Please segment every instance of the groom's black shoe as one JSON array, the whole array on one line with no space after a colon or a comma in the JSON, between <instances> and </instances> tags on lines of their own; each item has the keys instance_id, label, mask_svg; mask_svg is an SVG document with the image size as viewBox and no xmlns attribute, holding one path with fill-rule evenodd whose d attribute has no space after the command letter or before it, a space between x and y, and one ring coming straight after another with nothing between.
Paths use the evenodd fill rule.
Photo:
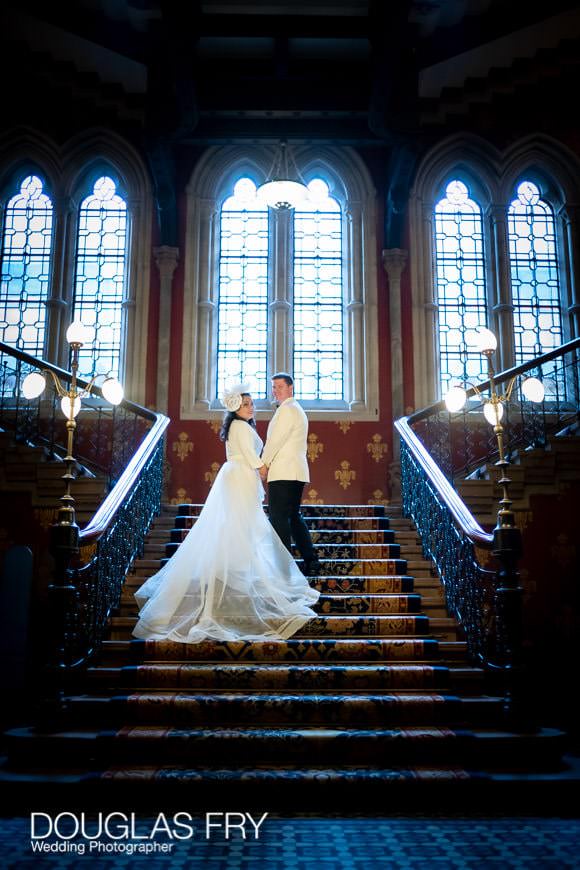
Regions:
<instances>
[{"instance_id":1,"label":"groom's black shoe","mask_svg":"<svg viewBox=\"0 0 580 870\"><path fill-rule=\"evenodd\" d=\"M315 558L311 560L304 562L304 572L305 576L318 576L322 570L322 564Z\"/></svg>"}]
</instances>

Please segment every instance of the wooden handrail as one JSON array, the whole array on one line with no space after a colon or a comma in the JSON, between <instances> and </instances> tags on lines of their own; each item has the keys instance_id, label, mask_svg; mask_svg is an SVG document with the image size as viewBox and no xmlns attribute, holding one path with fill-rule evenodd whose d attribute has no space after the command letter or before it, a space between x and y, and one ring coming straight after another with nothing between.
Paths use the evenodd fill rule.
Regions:
<instances>
[{"instance_id":1,"label":"wooden handrail","mask_svg":"<svg viewBox=\"0 0 580 870\"><path fill-rule=\"evenodd\" d=\"M156 421L123 473L88 525L80 533L80 546L85 546L98 540L106 531L119 508L123 503L139 475L156 448L170 421L164 414L154 414Z\"/></svg>"},{"instance_id":2,"label":"wooden handrail","mask_svg":"<svg viewBox=\"0 0 580 870\"><path fill-rule=\"evenodd\" d=\"M486 532L479 524L420 441L409 425L410 417L401 418L394 423L396 428L411 450L415 458L419 463L453 516L456 522L464 534L476 545L482 548L491 549L493 542L493 535Z\"/></svg>"}]
</instances>

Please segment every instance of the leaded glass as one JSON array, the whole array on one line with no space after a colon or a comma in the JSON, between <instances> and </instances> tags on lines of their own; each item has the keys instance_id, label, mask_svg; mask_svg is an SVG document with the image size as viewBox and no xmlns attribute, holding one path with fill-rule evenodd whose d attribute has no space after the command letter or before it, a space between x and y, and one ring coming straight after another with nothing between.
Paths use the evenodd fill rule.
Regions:
<instances>
[{"instance_id":1,"label":"leaded glass","mask_svg":"<svg viewBox=\"0 0 580 870\"><path fill-rule=\"evenodd\" d=\"M79 374L87 378L100 373L119 376L127 259L127 209L125 201L117 194L115 182L109 176L101 176L96 182L92 193L84 199L80 207L76 267L74 303L74 318L82 321L88 329L90 340L81 348L79 362Z\"/></svg>"},{"instance_id":2,"label":"leaded glass","mask_svg":"<svg viewBox=\"0 0 580 870\"><path fill-rule=\"evenodd\" d=\"M482 218L480 206L470 197L468 187L461 181L455 178L446 187L446 196L435 205L435 278L437 291L441 389L443 396L453 383L469 381L476 382L486 378L484 356L471 348L477 328L487 325L486 291Z\"/></svg>"},{"instance_id":3,"label":"leaded glass","mask_svg":"<svg viewBox=\"0 0 580 870\"><path fill-rule=\"evenodd\" d=\"M297 395L304 400L342 400L344 396L343 375L343 308L342 217L339 203L330 196L327 184L321 179L315 179L309 184L310 198L294 215L293 310L294 325L293 336L293 361Z\"/></svg>"},{"instance_id":4,"label":"leaded glass","mask_svg":"<svg viewBox=\"0 0 580 870\"><path fill-rule=\"evenodd\" d=\"M53 212L51 200L43 191L43 184L40 178L30 174L22 182L19 193L10 199L6 207L0 257L1 268L0 287L0 336L1 340L35 356L43 357L46 325L46 301L49 289Z\"/></svg>"},{"instance_id":5,"label":"leaded glass","mask_svg":"<svg viewBox=\"0 0 580 870\"><path fill-rule=\"evenodd\" d=\"M234 382L250 379L254 398L267 398L268 294L268 208L261 208L255 197L256 188L250 178L242 178L235 184L233 195L225 200L221 211L220 234L217 385L217 396L221 395L224 387Z\"/></svg>"},{"instance_id":6,"label":"leaded glass","mask_svg":"<svg viewBox=\"0 0 580 870\"><path fill-rule=\"evenodd\" d=\"M551 207L541 199L539 189L533 182L525 181L517 187L517 196L510 205L508 216L509 238L516 364L520 364L538 355L546 353L563 343L563 338L554 218Z\"/></svg>"}]
</instances>

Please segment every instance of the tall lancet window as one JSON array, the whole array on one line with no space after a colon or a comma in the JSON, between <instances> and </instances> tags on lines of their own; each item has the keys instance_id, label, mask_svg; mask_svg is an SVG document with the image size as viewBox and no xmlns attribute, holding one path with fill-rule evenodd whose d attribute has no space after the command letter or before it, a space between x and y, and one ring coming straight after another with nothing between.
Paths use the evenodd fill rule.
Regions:
<instances>
[{"instance_id":1,"label":"tall lancet window","mask_svg":"<svg viewBox=\"0 0 580 870\"><path fill-rule=\"evenodd\" d=\"M251 379L254 397L266 399L268 386L268 270L269 230L268 209L257 202L255 183L249 178L245 177L238 180L233 189L233 195L226 199L221 207L220 230L217 377L217 396L221 395L224 387L236 381Z\"/></svg>"},{"instance_id":2,"label":"tall lancet window","mask_svg":"<svg viewBox=\"0 0 580 870\"><path fill-rule=\"evenodd\" d=\"M465 183L455 178L446 186L445 195L435 206L435 276L438 317L440 388L443 396L451 384L458 381L477 381L485 379L484 358L480 353L472 350L470 344L478 327L487 326L486 290L482 216L480 205L472 199Z\"/></svg>"},{"instance_id":3,"label":"tall lancet window","mask_svg":"<svg viewBox=\"0 0 580 870\"><path fill-rule=\"evenodd\" d=\"M342 218L340 204L330 195L327 183L318 177L309 183L310 199L294 216L293 297L293 350L294 372L298 394L305 400L342 400L344 396L343 371L343 272L342 249Z\"/></svg>"},{"instance_id":4,"label":"tall lancet window","mask_svg":"<svg viewBox=\"0 0 580 870\"><path fill-rule=\"evenodd\" d=\"M20 191L8 201L4 214L4 223L0 256L0 340L41 358L44 354L46 324L46 302L49 290L53 220L53 210L50 198L44 193L42 180L37 175L28 175L21 182Z\"/></svg>"},{"instance_id":5,"label":"tall lancet window","mask_svg":"<svg viewBox=\"0 0 580 870\"><path fill-rule=\"evenodd\" d=\"M516 198L510 204L508 218L515 349L515 360L517 364L549 351L563 343L563 336L554 217L552 207L541 198L540 191L536 184L528 180L518 185Z\"/></svg>"},{"instance_id":6,"label":"tall lancet window","mask_svg":"<svg viewBox=\"0 0 580 870\"><path fill-rule=\"evenodd\" d=\"M74 296L74 318L82 321L89 329L90 341L81 349L79 373L85 377L103 373L120 374L124 327L124 313L123 306L127 276L127 246L128 226L126 201L117 193L115 182L109 176L100 176L95 183L92 193L81 202L79 217Z\"/></svg>"}]
</instances>

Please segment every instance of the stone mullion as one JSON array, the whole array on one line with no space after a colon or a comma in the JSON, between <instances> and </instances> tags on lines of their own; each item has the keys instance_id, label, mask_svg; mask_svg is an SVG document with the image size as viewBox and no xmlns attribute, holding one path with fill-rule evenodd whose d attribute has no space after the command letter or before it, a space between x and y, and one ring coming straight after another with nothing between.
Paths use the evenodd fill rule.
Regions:
<instances>
[{"instance_id":1,"label":"stone mullion","mask_svg":"<svg viewBox=\"0 0 580 870\"><path fill-rule=\"evenodd\" d=\"M216 245L219 241L219 215L216 201L208 200L200 203L198 220L197 249L194 254L199 276L197 308L198 327L197 332L197 346L193 350L198 362L196 387L195 392L198 402L210 408L214 397L217 355L217 303L219 291L219 275L214 274L216 261L215 252Z\"/></svg>"},{"instance_id":2,"label":"stone mullion","mask_svg":"<svg viewBox=\"0 0 580 870\"><path fill-rule=\"evenodd\" d=\"M45 304L47 310L45 344L44 352L46 360L68 369L68 347L65 336L66 330L72 318L74 267L73 253L75 249L73 207L69 199L60 198L53 201L53 240L51 277L48 297Z\"/></svg>"},{"instance_id":3,"label":"stone mullion","mask_svg":"<svg viewBox=\"0 0 580 870\"><path fill-rule=\"evenodd\" d=\"M293 210L281 208L275 211L270 217L272 229L269 248L270 258L271 291L269 309L270 317L269 332L271 345L270 368L269 375L279 371L287 371L293 374L292 331L292 300L293 296L292 277L293 273L292 264L293 247L292 242Z\"/></svg>"},{"instance_id":4,"label":"stone mullion","mask_svg":"<svg viewBox=\"0 0 580 870\"><path fill-rule=\"evenodd\" d=\"M362 255L361 218L361 207L351 202L345 212L348 241L344 249L353 252L361 252L361 256L353 256L349 258L347 278L348 297L346 307L346 332L348 339L345 343L345 363L342 369L348 372L349 379L348 392L349 409L355 413L365 407L365 380L366 370L365 347L364 306L364 259Z\"/></svg>"},{"instance_id":5,"label":"stone mullion","mask_svg":"<svg viewBox=\"0 0 580 870\"><path fill-rule=\"evenodd\" d=\"M514 309L512 294L507 211L504 205L495 205L490 208L489 213L491 229L491 249L489 259L491 267L490 273L491 277L489 290L491 298L491 308L495 329L498 339L498 358L500 370L508 369L515 364Z\"/></svg>"}]
</instances>

